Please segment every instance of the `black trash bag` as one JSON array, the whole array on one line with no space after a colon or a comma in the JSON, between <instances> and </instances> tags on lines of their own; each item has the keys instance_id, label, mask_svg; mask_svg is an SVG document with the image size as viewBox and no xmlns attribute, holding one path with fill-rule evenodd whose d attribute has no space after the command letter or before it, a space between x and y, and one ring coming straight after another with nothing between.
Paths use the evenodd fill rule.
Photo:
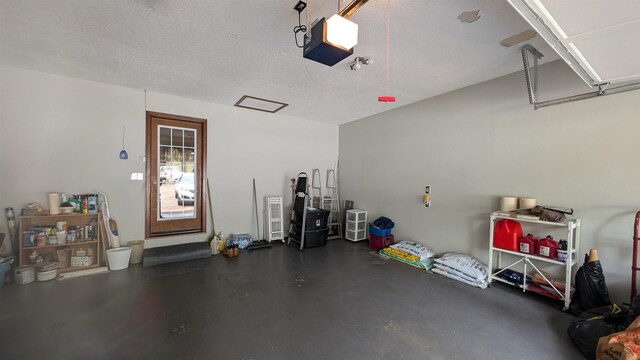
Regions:
<instances>
[{"instance_id":1,"label":"black trash bag","mask_svg":"<svg viewBox=\"0 0 640 360\"><path fill-rule=\"evenodd\" d=\"M640 316L640 294L632 299L631 305L630 307L636 317Z\"/></svg>"},{"instance_id":2,"label":"black trash bag","mask_svg":"<svg viewBox=\"0 0 640 360\"><path fill-rule=\"evenodd\" d=\"M601 264L599 260L588 262L588 255L585 255L584 264L578 270L575 276L575 293L568 310L572 314L577 316L585 311L595 308L611 304Z\"/></svg>"},{"instance_id":3,"label":"black trash bag","mask_svg":"<svg viewBox=\"0 0 640 360\"><path fill-rule=\"evenodd\" d=\"M373 225L381 229L390 229L394 228L395 224L394 223L391 219L384 217L380 217L374 221Z\"/></svg>"},{"instance_id":4,"label":"black trash bag","mask_svg":"<svg viewBox=\"0 0 640 360\"><path fill-rule=\"evenodd\" d=\"M614 304L595 308L584 312L570 323L567 332L571 340L578 348L583 355L588 359L596 359L596 352L598 341L601 337L624 330L634 321L636 317L632 309L624 305L620 307Z\"/></svg>"}]
</instances>

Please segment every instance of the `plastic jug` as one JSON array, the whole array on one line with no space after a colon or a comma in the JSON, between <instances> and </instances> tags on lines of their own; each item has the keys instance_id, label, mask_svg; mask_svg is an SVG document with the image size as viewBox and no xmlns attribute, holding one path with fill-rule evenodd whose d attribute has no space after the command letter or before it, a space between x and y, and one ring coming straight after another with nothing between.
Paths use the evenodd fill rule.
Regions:
<instances>
[{"instance_id":1,"label":"plastic jug","mask_svg":"<svg viewBox=\"0 0 640 360\"><path fill-rule=\"evenodd\" d=\"M518 251L518 239L522 237L522 228L520 223L516 221L509 219L504 219L496 222L494 229L493 246L495 247L513 251Z\"/></svg>"},{"instance_id":2,"label":"plastic jug","mask_svg":"<svg viewBox=\"0 0 640 360\"><path fill-rule=\"evenodd\" d=\"M556 259L557 253L558 244L549 234L547 237L538 241L537 252L538 255L549 258Z\"/></svg>"},{"instance_id":3,"label":"plastic jug","mask_svg":"<svg viewBox=\"0 0 640 360\"><path fill-rule=\"evenodd\" d=\"M538 243L538 239L537 239L530 234L526 235L528 236L524 236L520 238L519 238L518 242L519 252L524 253L532 255L536 254L537 245Z\"/></svg>"}]
</instances>

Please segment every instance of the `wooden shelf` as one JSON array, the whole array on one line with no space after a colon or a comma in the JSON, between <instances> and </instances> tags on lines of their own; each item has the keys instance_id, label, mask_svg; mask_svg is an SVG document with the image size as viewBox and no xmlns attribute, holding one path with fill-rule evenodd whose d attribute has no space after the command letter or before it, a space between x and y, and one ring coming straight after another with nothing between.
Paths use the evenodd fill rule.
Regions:
<instances>
[{"instance_id":1,"label":"wooden shelf","mask_svg":"<svg viewBox=\"0 0 640 360\"><path fill-rule=\"evenodd\" d=\"M98 215L98 213L90 213L86 214L78 213L73 213L63 214L51 215L47 213L48 214L38 214L23 216L19 216L24 219L26 218L29 219L50 219L59 217L62 218L67 219L75 217L94 217Z\"/></svg>"},{"instance_id":2,"label":"wooden shelf","mask_svg":"<svg viewBox=\"0 0 640 360\"><path fill-rule=\"evenodd\" d=\"M98 263L87 266L76 266L72 267L60 268L58 269L58 273L63 273L75 271L90 269L96 268L100 267Z\"/></svg>"},{"instance_id":3,"label":"wooden shelf","mask_svg":"<svg viewBox=\"0 0 640 360\"><path fill-rule=\"evenodd\" d=\"M98 243L98 240L93 240L89 241L76 241L71 243L59 244L50 244L42 246L37 246L23 247L22 249L25 251L32 249L34 250L43 249L54 248L70 246L74 246L85 245L94 244Z\"/></svg>"},{"instance_id":4,"label":"wooden shelf","mask_svg":"<svg viewBox=\"0 0 640 360\"><path fill-rule=\"evenodd\" d=\"M94 265L86 266L59 268L60 273L97 268L102 261L103 243L102 245L103 235L101 230L102 216L101 212L87 214L75 213L52 215L44 213L27 216L20 216L20 238L18 262L22 265L29 263L29 256L33 251L37 251L44 257L49 257L53 261L57 261L58 257L57 250L68 248L75 249L86 247L92 252ZM95 231L98 236L93 239L77 239L73 242L68 242L64 244L49 244L42 246L23 246L22 237L23 232L31 226L40 226L55 227L57 221L66 221L69 226L73 226L82 227L94 223L96 227Z\"/></svg>"}]
</instances>

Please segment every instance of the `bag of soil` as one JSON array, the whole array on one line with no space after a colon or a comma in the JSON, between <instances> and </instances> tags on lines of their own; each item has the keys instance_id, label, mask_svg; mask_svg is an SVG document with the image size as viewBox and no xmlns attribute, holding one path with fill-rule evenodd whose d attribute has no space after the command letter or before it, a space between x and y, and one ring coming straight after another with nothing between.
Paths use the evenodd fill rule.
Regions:
<instances>
[{"instance_id":1,"label":"bag of soil","mask_svg":"<svg viewBox=\"0 0 640 360\"><path fill-rule=\"evenodd\" d=\"M623 305L620 307L614 304L595 308L584 312L569 325L567 332L571 340L578 348L583 355L588 359L596 359L596 354L599 338L624 330L634 321L635 317L632 309Z\"/></svg>"},{"instance_id":2,"label":"bag of soil","mask_svg":"<svg viewBox=\"0 0 640 360\"><path fill-rule=\"evenodd\" d=\"M578 270L575 276L575 286L576 290L568 311L572 314L577 316L583 312L600 306L611 305L608 289L605 280L601 264L597 257L597 252L591 249L591 256L585 254L585 259L584 263Z\"/></svg>"}]
</instances>

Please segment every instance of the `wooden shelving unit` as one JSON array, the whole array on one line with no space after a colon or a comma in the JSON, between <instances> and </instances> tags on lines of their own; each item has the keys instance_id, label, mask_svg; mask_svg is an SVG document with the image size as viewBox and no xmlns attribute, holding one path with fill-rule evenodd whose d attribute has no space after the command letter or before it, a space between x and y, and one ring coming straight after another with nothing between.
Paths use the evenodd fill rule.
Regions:
<instances>
[{"instance_id":1,"label":"wooden shelving unit","mask_svg":"<svg viewBox=\"0 0 640 360\"><path fill-rule=\"evenodd\" d=\"M20 238L19 247L19 265L24 265L29 264L29 256L33 251L37 251L44 257L51 257L53 261L59 261L57 251L61 249L67 248L71 249L72 253L79 248L91 249L93 254L92 264L88 266L73 266L61 267L57 272L62 273L90 269L99 267L101 260L101 240L102 232L100 227L102 213L85 214L72 213L70 214L46 215L20 216L19 233ZM47 244L43 246L25 246L23 237L24 231L28 230L30 226L43 226L55 228L58 221L66 221L68 226L77 226L77 227L89 225L94 218L96 228L95 235L92 239L76 239L74 242L62 244Z\"/></svg>"}]
</instances>

